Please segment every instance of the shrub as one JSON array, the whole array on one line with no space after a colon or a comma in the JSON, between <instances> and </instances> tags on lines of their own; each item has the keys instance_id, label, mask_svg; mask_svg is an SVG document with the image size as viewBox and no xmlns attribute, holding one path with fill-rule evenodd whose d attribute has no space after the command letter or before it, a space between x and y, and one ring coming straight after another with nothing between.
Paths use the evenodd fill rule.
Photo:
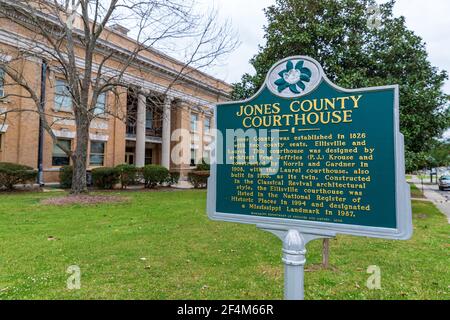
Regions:
<instances>
[{"instance_id":1,"label":"shrub","mask_svg":"<svg viewBox=\"0 0 450 320\"><path fill-rule=\"evenodd\" d=\"M31 182L37 178L37 171L30 167L24 165L9 163L3 162L5 163L0 163L0 188L5 188L8 190L14 190L14 185L19 184L25 184Z\"/></svg>"},{"instance_id":2,"label":"shrub","mask_svg":"<svg viewBox=\"0 0 450 320\"><path fill-rule=\"evenodd\" d=\"M188 180L196 189L201 188L206 188L207 186L208 179L210 175L210 171L195 171L188 173Z\"/></svg>"},{"instance_id":3,"label":"shrub","mask_svg":"<svg viewBox=\"0 0 450 320\"><path fill-rule=\"evenodd\" d=\"M169 172L168 169L162 166L156 165L146 165L142 170L143 177L145 181L145 186L148 188L153 188L159 184L166 182L169 176Z\"/></svg>"},{"instance_id":4,"label":"shrub","mask_svg":"<svg viewBox=\"0 0 450 320\"><path fill-rule=\"evenodd\" d=\"M178 183L180 177L180 173L178 172L170 172L169 176L166 182L170 186L172 186Z\"/></svg>"},{"instance_id":5,"label":"shrub","mask_svg":"<svg viewBox=\"0 0 450 320\"><path fill-rule=\"evenodd\" d=\"M115 167L116 171L117 170L119 176L119 180L123 189L131 185L137 184L136 183L138 170L137 169L134 165L126 164L122 164Z\"/></svg>"},{"instance_id":6,"label":"shrub","mask_svg":"<svg viewBox=\"0 0 450 320\"><path fill-rule=\"evenodd\" d=\"M92 170L92 177L94 186L95 186L102 189L113 189L114 185L118 183L119 181L119 175L118 171L114 168L107 167L103 167L101 168L97 168Z\"/></svg>"},{"instance_id":7,"label":"shrub","mask_svg":"<svg viewBox=\"0 0 450 320\"><path fill-rule=\"evenodd\" d=\"M60 185L63 188L67 189L71 188L72 184L73 171L73 167L71 166L65 166L61 168L59 173Z\"/></svg>"},{"instance_id":8,"label":"shrub","mask_svg":"<svg viewBox=\"0 0 450 320\"><path fill-rule=\"evenodd\" d=\"M197 165L196 169L194 170L199 171L210 171L210 164L207 164L204 159L203 159L201 164Z\"/></svg>"}]
</instances>

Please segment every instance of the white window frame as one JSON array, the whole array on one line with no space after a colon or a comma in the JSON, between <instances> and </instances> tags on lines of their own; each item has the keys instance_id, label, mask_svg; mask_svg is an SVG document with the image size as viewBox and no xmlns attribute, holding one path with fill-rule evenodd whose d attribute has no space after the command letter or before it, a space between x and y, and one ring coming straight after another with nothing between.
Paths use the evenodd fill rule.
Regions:
<instances>
[{"instance_id":1,"label":"white window frame","mask_svg":"<svg viewBox=\"0 0 450 320\"><path fill-rule=\"evenodd\" d=\"M204 134L210 134L211 126L211 119L210 117L206 117L204 120ZM208 123L208 126L206 126L206 123Z\"/></svg>"},{"instance_id":2,"label":"white window frame","mask_svg":"<svg viewBox=\"0 0 450 320\"><path fill-rule=\"evenodd\" d=\"M191 113L190 116L190 131L195 133L198 132L198 118L199 118L198 114L194 113ZM195 116L195 121L193 121L193 120Z\"/></svg>"},{"instance_id":3,"label":"white window frame","mask_svg":"<svg viewBox=\"0 0 450 320\"><path fill-rule=\"evenodd\" d=\"M99 116L97 115L102 115L104 116L105 114L107 102L107 92L103 92L99 94L97 98L97 102L94 109L94 115ZM103 99L103 103L102 101L101 99Z\"/></svg>"},{"instance_id":4,"label":"white window frame","mask_svg":"<svg viewBox=\"0 0 450 320\"><path fill-rule=\"evenodd\" d=\"M54 101L54 106L56 111L68 112L72 112L73 110L73 103L72 98L68 89L68 83L66 80L60 79L56 79L55 82L55 88L54 92L55 96ZM67 87L66 88L67 93L63 95L64 91L58 92L59 91L57 90L63 86ZM70 103L70 105L64 106L65 104L65 99L69 99ZM59 97L63 97L61 104L57 101Z\"/></svg>"},{"instance_id":5,"label":"white window frame","mask_svg":"<svg viewBox=\"0 0 450 320\"><path fill-rule=\"evenodd\" d=\"M53 143L52 156L52 166L54 167L58 167L62 165L60 165L54 164L53 159L55 156L55 147L59 149L60 149L61 152L60 155L64 155L64 157L67 157L69 161L68 162L66 165L70 165L70 161L71 161L70 157L58 146L57 146L56 142ZM72 147L72 139L57 138L57 140L64 140L69 142L69 145L71 149Z\"/></svg>"},{"instance_id":6,"label":"white window frame","mask_svg":"<svg viewBox=\"0 0 450 320\"><path fill-rule=\"evenodd\" d=\"M105 164L106 146L106 141L92 140L90 142L89 165L89 166L98 167L104 166ZM102 154L98 153L93 153L92 150L92 144L95 143L102 143L103 145L103 152ZM102 157L102 164L94 163L92 163L91 157L94 155L101 155Z\"/></svg>"}]
</instances>

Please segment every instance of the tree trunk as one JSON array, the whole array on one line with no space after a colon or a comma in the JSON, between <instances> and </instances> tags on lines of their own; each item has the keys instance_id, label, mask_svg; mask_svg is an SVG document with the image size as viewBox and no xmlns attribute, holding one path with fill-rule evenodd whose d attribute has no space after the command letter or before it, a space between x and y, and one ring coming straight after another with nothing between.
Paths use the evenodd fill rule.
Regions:
<instances>
[{"instance_id":1,"label":"tree trunk","mask_svg":"<svg viewBox=\"0 0 450 320\"><path fill-rule=\"evenodd\" d=\"M73 158L73 172L71 194L79 194L88 192L87 185L86 177L87 161L87 152L89 140L89 122L86 116L85 120L81 115L77 122L77 126L76 147Z\"/></svg>"},{"instance_id":2,"label":"tree trunk","mask_svg":"<svg viewBox=\"0 0 450 320\"><path fill-rule=\"evenodd\" d=\"M323 239L323 243L322 260L322 264L323 268L328 269L329 267L329 239Z\"/></svg>"}]
</instances>

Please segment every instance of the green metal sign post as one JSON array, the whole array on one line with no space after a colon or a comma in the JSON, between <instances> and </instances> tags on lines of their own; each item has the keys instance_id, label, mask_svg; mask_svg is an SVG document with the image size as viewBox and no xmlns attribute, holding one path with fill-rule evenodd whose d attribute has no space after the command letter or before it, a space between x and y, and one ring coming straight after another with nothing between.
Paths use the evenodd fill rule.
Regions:
<instances>
[{"instance_id":1,"label":"green metal sign post","mask_svg":"<svg viewBox=\"0 0 450 320\"><path fill-rule=\"evenodd\" d=\"M412 232L412 219L409 188L405 178L403 137L399 130L399 99L398 86L388 86L348 90L338 87L327 78L318 62L309 57L295 56L276 63L268 73L265 83L256 95L247 100L218 104L215 109L215 119L217 134L210 179L208 185L208 216L214 220L252 224L278 236L283 242L283 261L285 265L285 299L303 299L303 269L305 262L305 246L309 241L320 238L330 238L340 234L402 240L410 239Z\"/></svg>"}]
</instances>

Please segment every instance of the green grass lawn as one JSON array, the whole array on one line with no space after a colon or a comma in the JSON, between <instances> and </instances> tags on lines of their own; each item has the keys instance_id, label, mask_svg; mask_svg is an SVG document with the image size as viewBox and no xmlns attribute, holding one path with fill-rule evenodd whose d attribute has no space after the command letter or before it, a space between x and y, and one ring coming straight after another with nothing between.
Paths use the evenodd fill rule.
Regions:
<instances>
[{"instance_id":1,"label":"green grass lawn","mask_svg":"<svg viewBox=\"0 0 450 320\"><path fill-rule=\"evenodd\" d=\"M250 226L208 220L205 213L206 192L202 191L178 191L174 192L115 192L130 197L130 203L87 206L74 205L62 207L40 205L40 199L61 194L56 192L0 195L0 299L283 299L283 271L281 261L281 242L274 236ZM333 270L316 270L315 266L321 262L321 240L308 244L307 267L314 270L305 274L306 299L449 299L450 273L450 227L441 213L429 202L413 202L415 235L412 240L404 242L340 236L331 242L330 262ZM66 287L66 270L71 264L81 267L81 290L69 291ZM381 269L381 290L368 290L365 284L369 276L366 272L369 265L378 265ZM51 236L57 240L47 240Z\"/></svg>"},{"instance_id":2,"label":"green grass lawn","mask_svg":"<svg viewBox=\"0 0 450 320\"><path fill-rule=\"evenodd\" d=\"M411 192L411 197L414 198L425 198L423 194L421 189L417 188L418 187L414 184L410 184Z\"/></svg>"}]
</instances>

